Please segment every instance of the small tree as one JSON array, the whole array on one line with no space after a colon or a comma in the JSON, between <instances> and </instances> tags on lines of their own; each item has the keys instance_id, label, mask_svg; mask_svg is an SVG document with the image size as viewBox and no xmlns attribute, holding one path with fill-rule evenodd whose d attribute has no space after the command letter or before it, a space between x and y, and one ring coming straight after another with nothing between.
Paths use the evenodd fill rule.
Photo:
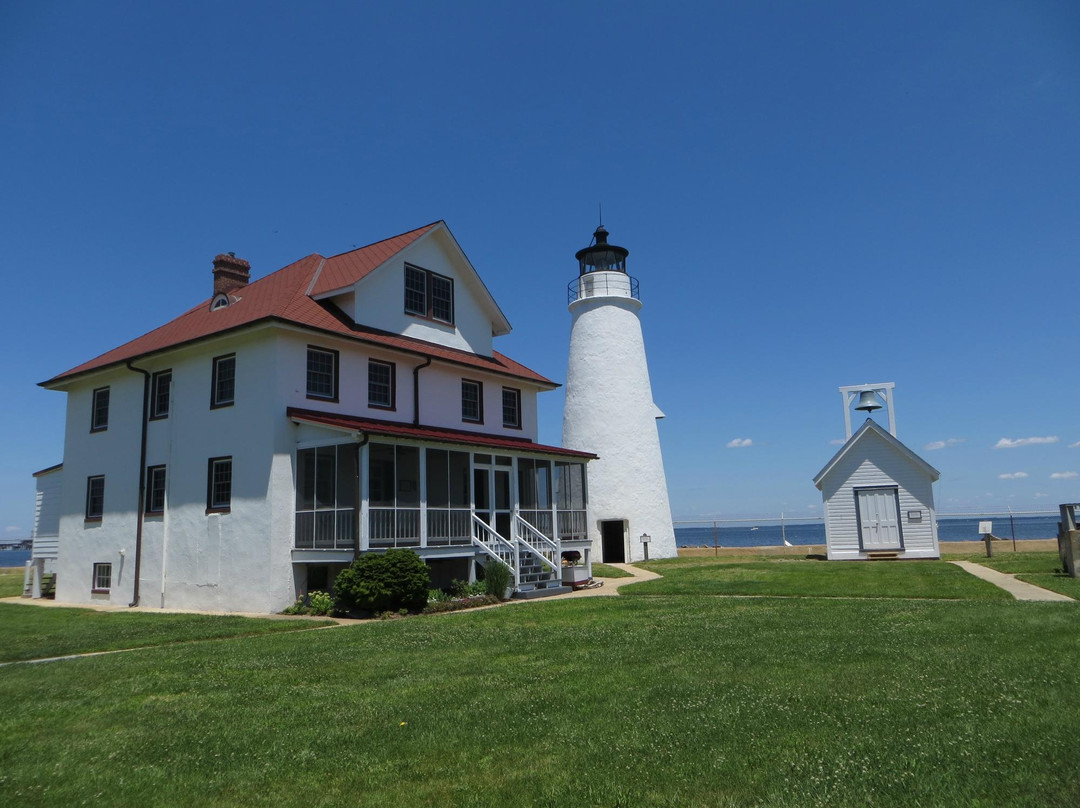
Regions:
<instances>
[{"instance_id":1,"label":"small tree","mask_svg":"<svg viewBox=\"0 0 1080 808\"><path fill-rule=\"evenodd\" d=\"M335 583L338 607L345 611L357 610L375 613L405 609L417 612L426 606L430 584L430 579L427 566L415 552L405 549L391 549L382 554L367 554L359 557L347 568L337 575Z\"/></svg>"}]
</instances>

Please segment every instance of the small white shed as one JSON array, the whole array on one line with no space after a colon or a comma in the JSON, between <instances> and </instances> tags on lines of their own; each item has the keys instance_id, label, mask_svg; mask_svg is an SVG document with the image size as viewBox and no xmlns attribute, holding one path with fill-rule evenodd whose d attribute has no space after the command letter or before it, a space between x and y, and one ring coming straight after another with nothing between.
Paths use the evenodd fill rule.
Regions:
<instances>
[{"instance_id":1,"label":"small white shed","mask_svg":"<svg viewBox=\"0 0 1080 808\"><path fill-rule=\"evenodd\" d=\"M932 485L941 474L869 417L815 477L813 482L823 495L828 560L886 558L940 558Z\"/></svg>"}]
</instances>

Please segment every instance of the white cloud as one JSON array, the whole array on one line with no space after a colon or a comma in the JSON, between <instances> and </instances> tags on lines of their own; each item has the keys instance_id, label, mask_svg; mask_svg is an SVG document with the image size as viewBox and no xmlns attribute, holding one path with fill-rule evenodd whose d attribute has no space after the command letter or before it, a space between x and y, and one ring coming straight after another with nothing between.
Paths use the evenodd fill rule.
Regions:
<instances>
[{"instance_id":1,"label":"white cloud","mask_svg":"<svg viewBox=\"0 0 1080 808\"><path fill-rule=\"evenodd\" d=\"M19 532L23 529L19 526L12 525L4 527L4 532L8 534L13 533Z\"/></svg>"},{"instance_id":2,"label":"white cloud","mask_svg":"<svg viewBox=\"0 0 1080 808\"><path fill-rule=\"evenodd\" d=\"M846 440L842 439L833 439L829 441L829 445L842 445L846 443Z\"/></svg>"},{"instance_id":3,"label":"white cloud","mask_svg":"<svg viewBox=\"0 0 1080 808\"><path fill-rule=\"evenodd\" d=\"M749 447L753 445L752 439L748 438L737 438L730 441L726 445L727 448L738 448Z\"/></svg>"},{"instance_id":4,"label":"white cloud","mask_svg":"<svg viewBox=\"0 0 1080 808\"><path fill-rule=\"evenodd\" d=\"M1030 445L1047 444L1053 444L1059 441L1059 436L1049 436L1045 437L1034 437L1015 439L1005 438L1001 438L994 447L996 449L1009 448L1013 448Z\"/></svg>"},{"instance_id":5,"label":"white cloud","mask_svg":"<svg viewBox=\"0 0 1080 808\"><path fill-rule=\"evenodd\" d=\"M1038 492L1034 494L1035 498L1044 498L1048 497L1048 494L1043 492Z\"/></svg>"},{"instance_id":6,"label":"white cloud","mask_svg":"<svg viewBox=\"0 0 1080 808\"><path fill-rule=\"evenodd\" d=\"M934 441L925 445L923 449L927 451L939 450L945 448L957 445L963 443L966 439L951 438L944 440Z\"/></svg>"},{"instance_id":7,"label":"white cloud","mask_svg":"<svg viewBox=\"0 0 1080 808\"><path fill-rule=\"evenodd\" d=\"M1052 479L1072 479L1077 478L1080 474L1074 471L1066 471L1064 472L1056 472L1051 474L1050 477Z\"/></svg>"},{"instance_id":8,"label":"white cloud","mask_svg":"<svg viewBox=\"0 0 1080 808\"><path fill-rule=\"evenodd\" d=\"M1027 473L1020 471L1012 473L1003 473L998 475L999 479L1021 479L1026 478L1029 476Z\"/></svg>"},{"instance_id":9,"label":"white cloud","mask_svg":"<svg viewBox=\"0 0 1080 808\"><path fill-rule=\"evenodd\" d=\"M1077 442L1070 444L1068 448L1080 448L1080 441L1077 441Z\"/></svg>"}]
</instances>

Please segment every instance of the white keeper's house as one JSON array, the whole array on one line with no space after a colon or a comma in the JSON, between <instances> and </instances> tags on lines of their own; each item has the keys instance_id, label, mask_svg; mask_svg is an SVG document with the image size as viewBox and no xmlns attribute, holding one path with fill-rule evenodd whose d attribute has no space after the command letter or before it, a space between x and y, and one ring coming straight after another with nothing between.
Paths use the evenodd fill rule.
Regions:
<instances>
[{"instance_id":1,"label":"white keeper's house","mask_svg":"<svg viewBox=\"0 0 1080 808\"><path fill-rule=\"evenodd\" d=\"M213 295L161 327L41 384L68 394L64 456L57 486L59 525L55 564L57 601L254 612L278 612L306 591L330 588L336 573L361 553L411 547L428 562L434 586L476 577L477 565L506 564L523 596L561 589L561 553L576 550L591 564L586 515L586 465L595 455L537 443L537 395L559 385L494 350L493 338L510 332L510 324L444 222L438 222L337 256L310 255L253 282L248 262L227 253L213 259Z\"/></svg>"}]
</instances>

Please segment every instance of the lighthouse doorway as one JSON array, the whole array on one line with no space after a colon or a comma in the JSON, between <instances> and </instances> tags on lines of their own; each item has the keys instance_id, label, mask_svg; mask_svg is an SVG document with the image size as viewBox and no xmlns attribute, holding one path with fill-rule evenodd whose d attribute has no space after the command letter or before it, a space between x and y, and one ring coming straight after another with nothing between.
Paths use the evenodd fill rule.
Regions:
<instances>
[{"instance_id":1,"label":"lighthouse doorway","mask_svg":"<svg viewBox=\"0 0 1080 808\"><path fill-rule=\"evenodd\" d=\"M602 559L604 563L626 563L625 538L625 530L626 522L622 520L605 520L600 523L602 542Z\"/></svg>"}]
</instances>

